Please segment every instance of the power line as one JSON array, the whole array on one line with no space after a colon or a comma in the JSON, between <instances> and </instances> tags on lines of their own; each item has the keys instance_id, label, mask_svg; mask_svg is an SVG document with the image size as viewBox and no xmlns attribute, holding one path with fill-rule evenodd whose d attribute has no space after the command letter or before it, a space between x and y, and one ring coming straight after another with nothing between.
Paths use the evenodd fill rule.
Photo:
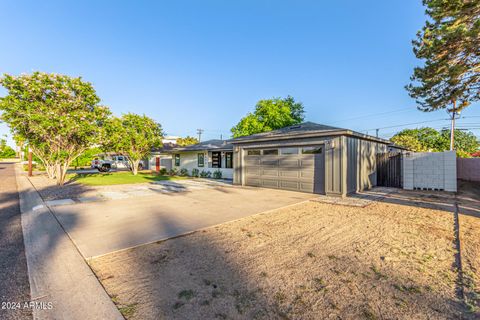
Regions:
<instances>
[{"instance_id":1,"label":"power line","mask_svg":"<svg viewBox=\"0 0 480 320\"><path fill-rule=\"evenodd\" d=\"M401 127L406 126L420 124L433 122L444 121L451 120L449 119L438 119L436 120L430 120L418 122L403 124L391 126L382 127L369 129L359 130L361 131L365 131L380 130L391 128Z\"/></svg>"},{"instance_id":2,"label":"power line","mask_svg":"<svg viewBox=\"0 0 480 320\"><path fill-rule=\"evenodd\" d=\"M361 116L347 119L340 120L332 122L329 123L332 124L336 124L334 123L344 122L348 121L361 119L366 118L370 118L374 116L378 116L387 115L389 114L401 112L409 110L416 110L411 107L407 107L409 108L404 108L390 111L378 113L374 113Z\"/></svg>"}]
</instances>

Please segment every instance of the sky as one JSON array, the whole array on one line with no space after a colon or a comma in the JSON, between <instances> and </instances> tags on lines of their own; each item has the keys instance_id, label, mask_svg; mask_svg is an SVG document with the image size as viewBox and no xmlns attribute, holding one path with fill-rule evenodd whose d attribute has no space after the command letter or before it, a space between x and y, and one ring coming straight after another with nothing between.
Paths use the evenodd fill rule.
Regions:
<instances>
[{"instance_id":1,"label":"sky","mask_svg":"<svg viewBox=\"0 0 480 320\"><path fill-rule=\"evenodd\" d=\"M414 101L404 89L415 66L421 64L412 53L411 41L426 19L420 0L272 1L261 0L249 1L41 1L2 0L0 6L0 73L17 74L40 71L79 76L93 84L104 105L108 105L116 116L127 112L144 113L161 123L167 135L195 136L198 128L205 130L201 140L230 137L230 128L255 107L257 100L290 95L304 104L306 120L355 130L374 135L379 127L379 136L388 138L402 128L428 126L440 129L449 125L447 113L442 110L429 113L418 111ZM463 128L480 128L480 104L474 104L464 111L457 123ZM5 124L0 124L0 135L10 133ZM0 87L0 96L6 95L6 91Z\"/></svg>"}]
</instances>

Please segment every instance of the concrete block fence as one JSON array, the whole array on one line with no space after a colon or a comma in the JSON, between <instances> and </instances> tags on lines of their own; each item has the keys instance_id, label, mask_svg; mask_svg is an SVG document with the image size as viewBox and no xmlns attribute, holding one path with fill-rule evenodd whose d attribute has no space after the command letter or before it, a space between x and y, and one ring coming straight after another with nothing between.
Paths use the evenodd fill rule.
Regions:
<instances>
[{"instance_id":1,"label":"concrete block fence","mask_svg":"<svg viewBox=\"0 0 480 320\"><path fill-rule=\"evenodd\" d=\"M475 181L480 182L480 158L457 158L457 175L458 179L470 181Z\"/></svg>"},{"instance_id":2,"label":"concrete block fence","mask_svg":"<svg viewBox=\"0 0 480 320\"><path fill-rule=\"evenodd\" d=\"M408 152L404 154L403 161L403 183L404 189L411 190L442 190L456 192L457 190L457 172L456 151L447 151L445 152Z\"/></svg>"}]
</instances>

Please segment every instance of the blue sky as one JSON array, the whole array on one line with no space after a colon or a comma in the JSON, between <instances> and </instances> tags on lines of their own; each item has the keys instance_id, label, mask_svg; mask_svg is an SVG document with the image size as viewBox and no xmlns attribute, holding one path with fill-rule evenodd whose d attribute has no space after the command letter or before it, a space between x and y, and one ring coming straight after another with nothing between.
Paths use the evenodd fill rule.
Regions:
<instances>
[{"instance_id":1,"label":"blue sky","mask_svg":"<svg viewBox=\"0 0 480 320\"><path fill-rule=\"evenodd\" d=\"M116 115L127 112L145 113L162 124L168 135L195 135L196 128L203 128L205 139L229 136L229 130L240 118L253 109L259 99L291 95L305 105L306 120L343 127L374 134L374 129L440 119L436 122L381 129L380 136L388 137L401 128L427 125L440 129L448 124L446 111L423 113L416 110L414 102L404 89L414 67L418 62L411 51L411 41L426 19L420 0L362 1L209 1L0 1L0 73L20 74L38 70L80 76L93 83L103 103L109 106ZM480 111L477 103L468 108L459 122L464 127L480 127ZM0 123L0 134L8 133L8 128ZM6 92L0 88L0 97Z\"/></svg>"}]
</instances>

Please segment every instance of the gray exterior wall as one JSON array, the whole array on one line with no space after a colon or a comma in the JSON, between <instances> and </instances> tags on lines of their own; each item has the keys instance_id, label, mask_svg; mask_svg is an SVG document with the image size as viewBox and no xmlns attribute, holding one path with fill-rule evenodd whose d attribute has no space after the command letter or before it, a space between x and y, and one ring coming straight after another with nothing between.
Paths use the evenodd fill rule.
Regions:
<instances>
[{"instance_id":1,"label":"gray exterior wall","mask_svg":"<svg viewBox=\"0 0 480 320\"><path fill-rule=\"evenodd\" d=\"M345 143L347 150L346 164L347 168L346 173L347 194L350 193L366 190L376 186L377 180L377 172L376 155L379 153L383 153L387 151L388 147L386 144L370 141L352 137L346 137Z\"/></svg>"},{"instance_id":2,"label":"gray exterior wall","mask_svg":"<svg viewBox=\"0 0 480 320\"><path fill-rule=\"evenodd\" d=\"M317 145L323 144L325 148L325 191L327 195L344 196L351 193L368 189L376 185L376 153L387 151L387 145L381 143L348 136L328 136L330 137L312 138L303 138L284 140L275 140L234 144L234 174L233 183L240 185L245 184L244 175L244 164L245 150L253 148L279 147Z\"/></svg>"}]
</instances>

